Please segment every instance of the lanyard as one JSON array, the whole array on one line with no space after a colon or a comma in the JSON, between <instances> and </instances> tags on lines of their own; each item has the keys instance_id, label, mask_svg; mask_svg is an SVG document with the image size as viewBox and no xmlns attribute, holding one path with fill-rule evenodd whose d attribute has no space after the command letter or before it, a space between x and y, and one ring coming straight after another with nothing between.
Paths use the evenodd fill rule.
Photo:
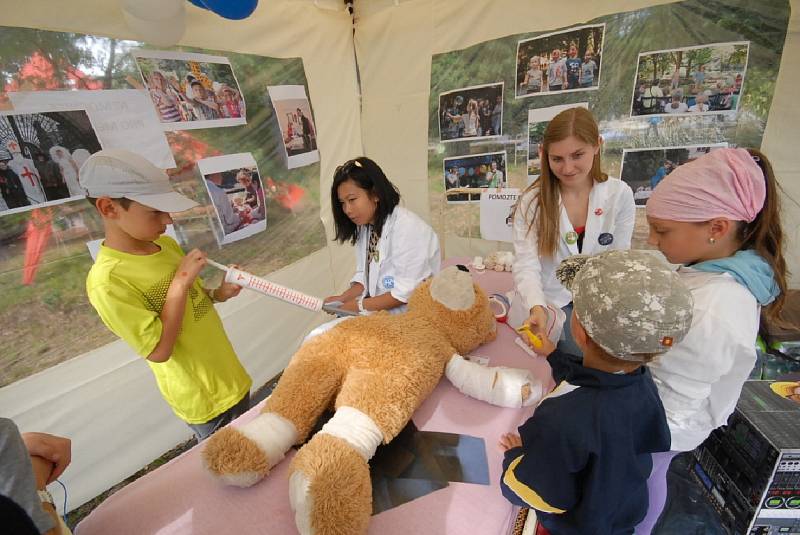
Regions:
<instances>
[{"instance_id":1,"label":"lanyard","mask_svg":"<svg viewBox=\"0 0 800 535\"><path fill-rule=\"evenodd\" d=\"M365 297L370 297L370 288L369 283L371 267L374 256L377 263L377 250L379 238L372 225L368 225L369 233L367 237L365 249Z\"/></svg>"}]
</instances>

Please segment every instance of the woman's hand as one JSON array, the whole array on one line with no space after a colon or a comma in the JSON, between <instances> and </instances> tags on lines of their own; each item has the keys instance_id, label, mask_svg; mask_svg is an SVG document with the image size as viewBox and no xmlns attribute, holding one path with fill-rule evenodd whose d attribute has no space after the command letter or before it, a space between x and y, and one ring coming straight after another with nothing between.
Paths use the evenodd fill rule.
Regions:
<instances>
[{"instance_id":1,"label":"woman's hand","mask_svg":"<svg viewBox=\"0 0 800 535\"><path fill-rule=\"evenodd\" d=\"M350 299L352 300L345 301L339 308L346 311L357 313L361 312L359 311L357 303L355 299Z\"/></svg>"}]
</instances>

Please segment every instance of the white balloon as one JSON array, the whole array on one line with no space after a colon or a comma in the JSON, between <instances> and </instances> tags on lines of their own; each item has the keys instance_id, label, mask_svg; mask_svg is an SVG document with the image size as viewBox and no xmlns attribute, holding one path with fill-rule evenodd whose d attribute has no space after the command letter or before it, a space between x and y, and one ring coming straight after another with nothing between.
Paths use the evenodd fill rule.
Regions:
<instances>
[{"instance_id":1,"label":"white balloon","mask_svg":"<svg viewBox=\"0 0 800 535\"><path fill-rule=\"evenodd\" d=\"M120 4L123 11L139 19L150 21L160 21L174 18L181 12L185 12L185 0L120 0Z\"/></svg>"},{"instance_id":2,"label":"white balloon","mask_svg":"<svg viewBox=\"0 0 800 535\"><path fill-rule=\"evenodd\" d=\"M128 27L137 35L139 39L155 46L165 47L174 45L180 40L184 33L186 28L185 11L180 11L179 14L170 19L155 20L147 20L139 18L123 10L123 14Z\"/></svg>"}]
</instances>

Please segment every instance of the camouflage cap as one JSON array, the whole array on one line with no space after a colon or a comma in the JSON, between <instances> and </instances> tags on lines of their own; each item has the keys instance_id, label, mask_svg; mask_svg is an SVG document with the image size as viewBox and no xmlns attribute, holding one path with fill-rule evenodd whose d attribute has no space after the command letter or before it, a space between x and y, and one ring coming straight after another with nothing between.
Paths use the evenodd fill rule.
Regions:
<instances>
[{"instance_id":1,"label":"camouflage cap","mask_svg":"<svg viewBox=\"0 0 800 535\"><path fill-rule=\"evenodd\" d=\"M555 273L559 279L573 294L574 311L579 322L594 341L612 356L623 360L644 362L652 355L665 352L674 344L682 340L692 324L693 296L675 271L652 254L642 251L615 251L606 252L590 257L578 255L565 259Z\"/></svg>"}]
</instances>

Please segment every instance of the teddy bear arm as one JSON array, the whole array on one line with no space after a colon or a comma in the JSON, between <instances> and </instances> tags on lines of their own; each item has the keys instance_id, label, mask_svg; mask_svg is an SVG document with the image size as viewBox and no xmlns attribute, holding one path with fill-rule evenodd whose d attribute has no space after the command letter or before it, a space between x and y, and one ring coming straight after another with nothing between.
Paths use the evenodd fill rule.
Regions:
<instances>
[{"instance_id":1,"label":"teddy bear arm","mask_svg":"<svg viewBox=\"0 0 800 535\"><path fill-rule=\"evenodd\" d=\"M448 363L446 370L446 375L453 385L466 395L499 406L514 408L532 405L539 401L543 394L542 383L532 376L530 370L502 367L491 367L467 360L460 355L454 354Z\"/></svg>"}]
</instances>

